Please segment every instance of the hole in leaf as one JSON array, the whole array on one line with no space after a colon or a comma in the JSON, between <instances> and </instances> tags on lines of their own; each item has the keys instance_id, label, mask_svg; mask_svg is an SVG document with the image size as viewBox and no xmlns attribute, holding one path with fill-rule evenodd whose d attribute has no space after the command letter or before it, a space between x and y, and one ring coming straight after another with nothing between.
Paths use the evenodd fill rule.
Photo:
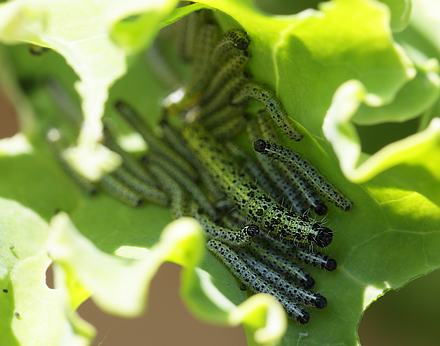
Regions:
<instances>
[{"instance_id":1,"label":"hole in leaf","mask_svg":"<svg viewBox=\"0 0 440 346\"><path fill-rule=\"evenodd\" d=\"M430 274L413 281L399 291L390 291L369 307L361 321L359 328L359 336L363 346L384 346L392 345L407 346L418 345L431 346L438 345L438 330L440 318L440 298L438 294L438 288L440 285L440 270L436 270Z\"/></svg>"},{"instance_id":2,"label":"hole in leaf","mask_svg":"<svg viewBox=\"0 0 440 346\"><path fill-rule=\"evenodd\" d=\"M318 4L327 1L317 0L297 1L275 0L254 0L255 4L262 10L270 14L277 14L282 15L295 14L303 11L307 9L318 9Z\"/></svg>"},{"instance_id":3,"label":"hole in leaf","mask_svg":"<svg viewBox=\"0 0 440 346\"><path fill-rule=\"evenodd\" d=\"M1 114L0 119L0 139L4 138L11 137L17 133L19 128L17 118L12 103L8 99L2 89L0 89L0 110Z\"/></svg>"},{"instance_id":4,"label":"hole in leaf","mask_svg":"<svg viewBox=\"0 0 440 346\"><path fill-rule=\"evenodd\" d=\"M48 288L54 289L54 276L52 264L47 268L46 273L46 284Z\"/></svg>"},{"instance_id":5,"label":"hole in leaf","mask_svg":"<svg viewBox=\"0 0 440 346\"><path fill-rule=\"evenodd\" d=\"M246 345L245 335L242 327L230 328L209 325L199 321L193 317L183 304L178 293L180 282L180 273L181 267L172 263L165 263L161 267L153 280L150 288L148 305L146 314L138 318L128 319L106 314L95 305L91 299L82 304L78 311L82 317L95 326L97 330L97 335L93 345L98 346L101 342L107 346L132 345L208 345L212 346L235 345Z\"/></svg>"},{"instance_id":6,"label":"hole in leaf","mask_svg":"<svg viewBox=\"0 0 440 346\"><path fill-rule=\"evenodd\" d=\"M419 118L417 118L401 123L384 123L375 125L367 126L356 125L357 130L362 144L362 151L368 154L373 154L387 145L394 142L405 138L417 132L419 122Z\"/></svg>"}]
</instances>

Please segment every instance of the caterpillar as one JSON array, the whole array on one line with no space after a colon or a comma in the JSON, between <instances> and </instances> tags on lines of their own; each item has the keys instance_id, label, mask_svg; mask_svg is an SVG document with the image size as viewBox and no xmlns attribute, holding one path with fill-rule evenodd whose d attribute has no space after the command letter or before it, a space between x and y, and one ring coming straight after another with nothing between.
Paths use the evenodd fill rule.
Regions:
<instances>
[{"instance_id":1,"label":"caterpillar","mask_svg":"<svg viewBox=\"0 0 440 346\"><path fill-rule=\"evenodd\" d=\"M237 92L231 100L231 104L236 105L247 101L251 99L255 99L263 104L275 122L284 133L291 139L299 142L303 137L303 136L296 127L293 122L289 117L283 106L277 97L274 91L271 90L263 84L255 82L248 82Z\"/></svg>"},{"instance_id":2,"label":"caterpillar","mask_svg":"<svg viewBox=\"0 0 440 346\"><path fill-rule=\"evenodd\" d=\"M331 202L339 208L345 211L349 211L352 207L353 203L333 186L318 170L311 165L309 161L305 159L299 154L289 149L276 144L272 142L266 141L260 139L255 141L253 144L255 151L277 159L289 165L289 167L306 180L317 190Z\"/></svg>"}]
</instances>

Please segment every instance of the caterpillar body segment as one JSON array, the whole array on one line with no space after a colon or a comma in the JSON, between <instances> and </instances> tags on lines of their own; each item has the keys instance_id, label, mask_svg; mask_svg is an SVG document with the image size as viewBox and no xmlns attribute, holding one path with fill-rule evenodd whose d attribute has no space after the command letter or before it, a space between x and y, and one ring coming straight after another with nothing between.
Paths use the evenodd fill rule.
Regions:
<instances>
[{"instance_id":1,"label":"caterpillar body segment","mask_svg":"<svg viewBox=\"0 0 440 346\"><path fill-rule=\"evenodd\" d=\"M198 174L191 165L186 162L182 157L177 154L167 145L158 139L148 125L136 111L128 104L122 101L117 101L115 107L117 110L123 117L142 137L147 143L152 150L168 158L178 166L181 170L185 172L193 179L197 179Z\"/></svg>"},{"instance_id":2,"label":"caterpillar body segment","mask_svg":"<svg viewBox=\"0 0 440 346\"><path fill-rule=\"evenodd\" d=\"M144 200L150 202L165 206L169 205L169 200L166 194L164 193L155 186L150 186L146 184L128 171L128 170L123 167L119 167L110 174L117 179L125 185L132 190Z\"/></svg>"},{"instance_id":3,"label":"caterpillar body segment","mask_svg":"<svg viewBox=\"0 0 440 346\"><path fill-rule=\"evenodd\" d=\"M254 141L254 149L258 152L281 161L285 163L312 186L318 191L332 203L339 208L345 211L349 211L352 207L353 203L333 186L316 168L311 165L309 161L304 158L298 153L272 142L261 140Z\"/></svg>"},{"instance_id":4,"label":"caterpillar body segment","mask_svg":"<svg viewBox=\"0 0 440 346\"><path fill-rule=\"evenodd\" d=\"M251 56L250 52L244 51L240 51L234 55L223 64L214 75L208 86L204 92L202 99L202 104L205 100L209 100L214 94L219 92L227 80L236 75L242 70L249 60Z\"/></svg>"},{"instance_id":5,"label":"caterpillar body segment","mask_svg":"<svg viewBox=\"0 0 440 346\"><path fill-rule=\"evenodd\" d=\"M254 99L262 103L272 118L282 131L291 139L297 141L301 140L303 136L293 123L283 106L277 97L275 92L268 88L264 84L255 82L248 82L238 91L231 101L232 105L240 104L249 100Z\"/></svg>"},{"instance_id":6,"label":"caterpillar body segment","mask_svg":"<svg viewBox=\"0 0 440 346\"><path fill-rule=\"evenodd\" d=\"M84 191L91 196L95 195L97 192L97 188L95 184L90 181L82 175L69 164L64 157L62 153L66 148L62 142L62 138L60 130L52 128L47 132L46 139L54 153L56 158L64 172Z\"/></svg>"},{"instance_id":7,"label":"caterpillar body segment","mask_svg":"<svg viewBox=\"0 0 440 346\"><path fill-rule=\"evenodd\" d=\"M231 29L224 34L217 44L213 51L211 58L211 62L213 66L218 66L228 56L233 54L239 50L244 51L249 47L250 43L250 39L246 32L238 29Z\"/></svg>"},{"instance_id":8,"label":"caterpillar body segment","mask_svg":"<svg viewBox=\"0 0 440 346\"><path fill-rule=\"evenodd\" d=\"M293 243L287 243L272 235L261 232L261 237L265 239L258 242L263 244L263 245L271 248L278 253L303 263L319 269L324 269L329 271L333 271L337 268L337 264L336 260L327 255L320 252L308 249L297 245Z\"/></svg>"},{"instance_id":9,"label":"caterpillar body segment","mask_svg":"<svg viewBox=\"0 0 440 346\"><path fill-rule=\"evenodd\" d=\"M259 163L252 159L250 155L238 146L231 142L227 142L226 146L229 152L238 160L244 162L244 168L247 173L253 178L255 182L259 185L271 196L276 199L276 196L279 196L281 193L276 187L271 180L264 171L264 170Z\"/></svg>"},{"instance_id":10,"label":"caterpillar body segment","mask_svg":"<svg viewBox=\"0 0 440 346\"><path fill-rule=\"evenodd\" d=\"M217 216L216 212L212 206L210 202L206 196L201 190L199 186L195 183L184 173L179 171L177 167L162 157L158 155L151 154L144 157L144 159L147 163L156 165L162 168L170 177L187 191L199 204L210 217L215 219Z\"/></svg>"},{"instance_id":11,"label":"caterpillar body segment","mask_svg":"<svg viewBox=\"0 0 440 346\"><path fill-rule=\"evenodd\" d=\"M191 98L195 96L193 95L200 94L205 89L211 78L213 71L210 61L211 53L214 48L219 36L219 28L217 24L213 22L206 23L203 23L199 29L196 41L194 64L196 66L191 80L188 84L185 90L185 98Z\"/></svg>"},{"instance_id":12,"label":"caterpillar body segment","mask_svg":"<svg viewBox=\"0 0 440 346\"><path fill-rule=\"evenodd\" d=\"M177 219L186 215L187 214L185 210L186 209L185 204L186 197L184 193L177 182L162 168L155 164L150 164L149 167L150 172L151 172L162 186L163 190L166 191L170 199L170 209L173 219Z\"/></svg>"},{"instance_id":13,"label":"caterpillar body segment","mask_svg":"<svg viewBox=\"0 0 440 346\"><path fill-rule=\"evenodd\" d=\"M287 258L266 245L265 242L258 238L253 241L252 244L246 247L246 251L254 257L259 259L263 263L274 269L279 273L283 274L287 279L297 282L307 289L311 289L315 284L315 280L302 268L294 263L287 257Z\"/></svg>"},{"instance_id":14,"label":"caterpillar body segment","mask_svg":"<svg viewBox=\"0 0 440 346\"><path fill-rule=\"evenodd\" d=\"M238 256L236 252L226 245L217 240L212 239L207 242L207 249L211 252L230 270L232 274L238 278L240 282L246 286L251 291L255 293L268 293L278 300L285 310L289 318L295 319L302 324L305 324L309 321L310 315L294 301L279 290L273 287L263 279L255 272Z\"/></svg>"},{"instance_id":15,"label":"caterpillar body segment","mask_svg":"<svg viewBox=\"0 0 440 346\"><path fill-rule=\"evenodd\" d=\"M206 99L205 102L201 108L199 114L200 120L230 105L235 107L239 107L244 109L247 105L245 103L237 105L231 105L230 100L236 92L242 85L248 81L252 77L248 71L244 71L234 76L214 95L210 99Z\"/></svg>"},{"instance_id":16,"label":"caterpillar body segment","mask_svg":"<svg viewBox=\"0 0 440 346\"><path fill-rule=\"evenodd\" d=\"M111 174L107 175L104 175L101 179L99 183L103 190L125 204L135 207L140 206L143 202L141 196L134 191L115 176Z\"/></svg>"},{"instance_id":17,"label":"caterpillar body segment","mask_svg":"<svg viewBox=\"0 0 440 346\"><path fill-rule=\"evenodd\" d=\"M227 195L229 200L248 218L253 222L267 230L279 235L284 238L303 243L315 243L321 247L329 245L332 240L332 231L307 217L291 212L286 208L281 206L258 186L252 182L251 178L244 172L240 172L240 167L230 156L225 149L221 146L196 123L183 129L183 135L187 141L189 146L201 161L204 166L216 181L223 192Z\"/></svg>"},{"instance_id":18,"label":"caterpillar body segment","mask_svg":"<svg viewBox=\"0 0 440 346\"><path fill-rule=\"evenodd\" d=\"M234 106L229 105L216 112L211 114L204 119L201 119L203 124L206 129L212 130L226 122L237 117L242 117L244 114L245 107L241 106Z\"/></svg>"},{"instance_id":19,"label":"caterpillar body segment","mask_svg":"<svg viewBox=\"0 0 440 346\"><path fill-rule=\"evenodd\" d=\"M108 124L104 123L103 129L104 139L104 144L111 150L115 152L121 156L123 160L123 166L132 174L137 178L147 184L153 186L158 186L155 180L148 171L146 171L138 161L131 155L121 148L113 134Z\"/></svg>"},{"instance_id":20,"label":"caterpillar body segment","mask_svg":"<svg viewBox=\"0 0 440 346\"><path fill-rule=\"evenodd\" d=\"M246 226L239 230L233 230L229 229L219 226L214 222L204 213L203 209L198 206L193 200L190 204L189 211L190 215L199 221L206 232L208 238L212 238L220 241L231 246L238 247L242 247L246 245L251 243L254 238L258 235L259 231L258 227L254 225L250 225Z\"/></svg>"},{"instance_id":21,"label":"caterpillar body segment","mask_svg":"<svg viewBox=\"0 0 440 346\"><path fill-rule=\"evenodd\" d=\"M285 294L286 296L296 300L302 305L310 307L315 307L319 309L325 308L327 306L327 302L326 298L319 294L312 292L288 282L283 276L276 271L243 252L239 251L238 254L241 259L268 283Z\"/></svg>"},{"instance_id":22,"label":"caterpillar body segment","mask_svg":"<svg viewBox=\"0 0 440 346\"><path fill-rule=\"evenodd\" d=\"M296 212L300 214L304 214L309 208L309 206L298 190L297 190L288 182L280 171L278 166L273 164L272 160L268 157L257 153L257 158L259 162L271 180L280 192L279 197L283 196L286 200L284 202L278 201L284 205L287 204ZM260 136L260 132L255 122L250 122L247 127L248 136L251 142L253 142Z\"/></svg>"}]
</instances>

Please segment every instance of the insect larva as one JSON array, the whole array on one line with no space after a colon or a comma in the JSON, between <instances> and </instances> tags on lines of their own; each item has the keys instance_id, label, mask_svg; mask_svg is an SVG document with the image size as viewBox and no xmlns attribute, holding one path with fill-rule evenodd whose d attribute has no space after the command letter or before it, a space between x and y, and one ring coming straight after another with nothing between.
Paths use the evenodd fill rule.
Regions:
<instances>
[{"instance_id":1,"label":"insect larva","mask_svg":"<svg viewBox=\"0 0 440 346\"><path fill-rule=\"evenodd\" d=\"M258 152L262 153L268 156L279 160L286 163L290 167L297 173L306 180L318 191L332 203L344 211L349 211L352 207L352 202L338 191L318 170L311 165L309 161L304 158L299 154L289 149L268 141L258 140L254 142L254 149Z\"/></svg>"},{"instance_id":2,"label":"insect larva","mask_svg":"<svg viewBox=\"0 0 440 346\"><path fill-rule=\"evenodd\" d=\"M83 116L80 107L74 101L67 92L65 88L61 85L60 81L55 78L49 78L51 77L45 79L45 86L51 96L51 98L61 111L77 126L81 126L83 120Z\"/></svg>"},{"instance_id":3,"label":"insect larva","mask_svg":"<svg viewBox=\"0 0 440 346\"><path fill-rule=\"evenodd\" d=\"M302 324L306 324L309 320L310 316L306 311L281 292L270 285L261 278L250 268L244 262L231 248L217 240L212 239L207 242L207 248L230 270L232 274L238 278L240 282L244 284L254 293L266 293L271 295L280 302L289 318L295 319Z\"/></svg>"},{"instance_id":4,"label":"insect larva","mask_svg":"<svg viewBox=\"0 0 440 346\"><path fill-rule=\"evenodd\" d=\"M64 171L70 176L75 183L90 195L92 196L96 194L97 190L96 186L91 182L84 177L73 168L65 159L62 154L62 152L65 148L60 141L62 141L60 131L57 129L50 129L48 132L46 137L52 148L56 156L56 157Z\"/></svg>"},{"instance_id":5,"label":"insect larva","mask_svg":"<svg viewBox=\"0 0 440 346\"><path fill-rule=\"evenodd\" d=\"M176 164L181 170L185 172L193 179L197 179L197 174L193 167L191 166L164 143L158 139L156 137L153 132L139 114L130 106L126 103L122 101L117 101L115 107L118 111L131 126L140 134L150 147L153 150L163 155Z\"/></svg>"},{"instance_id":6,"label":"insect larva","mask_svg":"<svg viewBox=\"0 0 440 346\"><path fill-rule=\"evenodd\" d=\"M316 251L309 250L305 248L301 247L296 244L290 244L286 243L275 237L269 234L261 233L261 234L265 239L263 244L272 248L279 253L311 266L321 269L325 269L329 271L334 271L337 267L337 263L335 259L331 258L327 255Z\"/></svg>"},{"instance_id":7,"label":"insect larva","mask_svg":"<svg viewBox=\"0 0 440 346\"><path fill-rule=\"evenodd\" d=\"M263 170L263 169L258 162L254 161L250 155L238 146L231 142L227 142L226 147L230 153L240 161L244 162L244 168L249 174L257 183L260 186L271 196L276 199L275 195L276 196L280 196L280 192L274 185L270 179Z\"/></svg>"},{"instance_id":8,"label":"insect larva","mask_svg":"<svg viewBox=\"0 0 440 346\"><path fill-rule=\"evenodd\" d=\"M325 215L327 212L327 207L323 203L316 192L310 187L306 183L301 177L294 174L289 168L289 167L282 162L276 161L272 163L279 171L288 184L295 190L293 191L299 192L312 207L316 214L321 215ZM293 196L293 200L298 200L298 193Z\"/></svg>"},{"instance_id":9,"label":"insect larva","mask_svg":"<svg viewBox=\"0 0 440 346\"><path fill-rule=\"evenodd\" d=\"M151 65L154 66L153 72L157 77L160 80L171 90L175 90L179 88L183 83L180 78L175 71L167 61L164 57L159 46L155 40L147 51L145 55L146 58Z\"/></svg>"},{"instance_id":10,"label":"insect larva","mask_svg":"<svg viewBox=\"0 0 440 346\"><path fill-rule=\"evenodd\" d=\"M274 251L269 247L265 243L259 239L255 239L251 245L246 248L246 252L259 259L263 263L269 266L274 269L279 273L283 274L287 279L290 279L300 283L302 285L307 289L311 289L315 285L315 281L305 270L298 266L289 259Z\"/></svg>"},{"instance_id":11,"label":"insect larva","mask_svg":"<svg viewBox=\"0 0 440 346\"><path fill-rule=\"evenodd\" d=\"M230 80L230 78L237 74L242 70L249 60L251 56L250 52L244 51L239 51L224 63L216 72L210 82L207 88L203 92L202 103L206 103L206 101L212 98L214 94L218 93L221 89L227 80Z\"/></svg>"},{"instance_id":12,"label":"insect larva","mask_svg":"<svg viewBox=\"0 0 440 346\"><path fill-rule=\"evenodd\" d=\"M252 77L247 71L244 71L231 78L216 95L205 104L203 106L200 111L199 117L202 119L207 116L214 116L214 112L218 111L225 107L229 104L231 96L248 80ZM244 104L242 105L236 105L244 108L247 106Z\"/></svg>"},{"instance_id":13,"label":"insect larva","mask_svg":"<svg viewBox=\"0 0 440 346\"><path fill-rule=\"evenodd\" d=\"M135 192L141 197L147 201L161 205L166 206L169 204L169 200L167 196L161 191L155 187L147 185L142 181L138 179L127 170L123 167L119 167L114 172L113 170L112 175L118 179L123 183L130 188Z\"/></svg>"},{"instance_id":14,"label":"insect larva","mask_svg":"<svg viewBox=\"0 0 440 346\"><path fill-rule=\"evenodd\" d=\"M202 119L203 124L206 129L212 129L216 127L233 118L243 116L245 107L228 105L227 106L214 113L210 114L206 119Z\"/></svg>"},{"instance_id":15,"label":"insect larva","mask_svg":"<svg viewBox=\"0 0 440 346\"><path fill-rule=\"evenodd\" d=\"M200 23L200 12L196 11L191 13L179 21L180 24L178 29L177 46L177 51L181 60L187 62L192 61L195 50L195 46L196 38Z\"/></svg>"},{"instance_id":16,"label":"insect larva","mask_svg":"<svg viewBox=\"0 0 440 346\"><path fill-rule=\"evenodd\" d=\"M49 48L33 44L31 44L28 46L28 50L31 55L36 56L40 56L49 50Z\"/></svg>"},{"instance_id":17,"label":"insect larva","mask_svg":"<svg viewBox=\"0 0 440 346\"><path fill-rule=\"evenodd\" d=\"M166 191L170 198L170 209L173 219L177 219L181 217L185 216L185 206L184 208L185 195L177 182L172 179L165 170L155 164L149 164L149 170L162 186L163 190Z\"/></svg>"},{"instance_id":18,"label":"insect larva","mask_svg":"<svg viewBox=\"0 0 440 346\"><path fill-rule=\"evenodd\" d=\"M178 132L176 128L171 125L167 120L163 118L159 123L160 127L162 131L162 137L171 147L173 149L179 154L188 162L194 167L196 167L197 171L201 171L196 166L200 166L200 162L194 157L191 151L187 148L187 144Z\"/></svg>"},{"instance_id":19,"label":"insect larva","mask_svg":"<svg viewBox=\"0 0 440 346\"><path fill-rule=\"evenodd\" d=\"M149 164L151 163L160 167L169 174L172 179L183 187L199 204L208 214L212 218L217 218L217 215L214 209L208 199L198 186L183 172L179 172L176 166L162 157L158 155L151 154L144 157L144 158Z\"/></svg>"},{"instance_id":20,"label":"insect larva","mask_svg":"<svg viewBox=\"0 0 440 346\"><path fill-rule=\"evenodd\" d=\"M149 185L153 186L157 186L156 182L149 172L148 173L134 157L121 148L113 134L108 123L105 122L103 128L104 140L104 144L111 150L115 152L121 156L123 160L123 166L136 177L140 180Z\"/></svg>"},{"instance_id":21,"label":"insect larva","mask_svg":"<svg viewBox=\"0 0 440 346\"><path fill-rule=\"evenodd\" d=\"M263 84L255 82L248 82L237 92L231 100L231 104L239 104L247 101L251 99L255 99L263 104L270 115L275 122L288 137L296 141L301 140L303 136L296 127L281 103L278 99L274 91L271 90Z\"/></svg>"},{"instance_id":22,"label":"insect larva","mask_svg":"<svg viewBox=\"0 0 440 346\"><path fill-rule=\"evenodd\" d=\"M248 118L249 118L246 113L241 116L237 116L230 119L226 121L222 124L216 127L211 130L211 134L216 138L223 140L235 137L241 132L242 132L246 125Z\"/></svg>"},{"instance_id":23,"label":"insect larva","mask_svg":"<svg viewBox=\"0 0 440 346\"><path fill-rule=\"evenodd\" d=\"M219 29L216 23L211 22L204 24L200 27L196 42L194 65L195 66L192 77L185 90L185 98L192 98L197 94L203 91L206 87L210 79L213 72L210 62L210 57L219 33Z\"/></svg>"},{"instance_id":24,"label":"insect larva","mask_svg":"<svg viewBox=\"0 0 440 346\"><path fill-rule=\"evenodd\" d=\"M206 170L207 169L231 202L249 219L269 231L275 233L284 238L306 243L315 243L321 247L327 246L331 243L333 235L332 231L311 219L303 215L296 214L281 206L258 186L253 183L247 173L240 173L240 167L230 156L224 148L220 145L198 124L194 123L183 128L183 135L189 146L200 159Z\"/></svg>"},{"instance_id":25,"label":"insect larva","mask_svg":"<svg viewBox=\"0 0 440 346\"><path fill-rule=\"evenodd\" d=\"M120 201L128 205L136 207L141 205L143 202L142 198L135 192L114 176L110 174L110 175L103 175L99 183L99 184L103 189L105 191Z\"/></svg>"},{"instance_id":26,"label":"insect larva","mask_svg":"<svg viewBox=\"0 0 440 346\"><path fill-rule=\"evenodd\" d=\"M324 215L327 211L326 207L319 198L316 192L305 184L303 180L294 175L285 164L279 161L271 162L263 158L257 154L258 158L266 162L266 166L270 164L286 179L281 184L289 183L290 188L286 190L283 189L284 193L288 195L288 200L296 212L303 213L307 208L306 204L310 204L318 215ZM266 109L262 109L257 112L257 119L262 137L266 140L277 141L278 137L272 121L267 115ZM255 135L254 134L251 143L256 140ZM305 198L300 198L301 195Z\"/></svg>"},{"instance_id":27,"label":"insect larva","mask_svg":"<svg viewBox=\"0 0 440 346\"><path fill-rule=\"evenodd\" d=\"M273 121L268 117L267 112L265 109L261 109L257 111L257 115L256 118L259 125L260 132L263 139L275 142L279 141L279 139Z\"/></svg>"},{"instance_id":28,"label":"insect larva","mask_svg":"<svg viewBox=\"0 0 440 346\"><path fill-rule=\"evenodd\" d=\"M253 239L258 235L259 231L258 227L254 225L249 225L239 230L232 230L216 225L203 211L193 200L190 204L190 215L197 219L201 224L205 230L207 234L208 238L211 238L219 240L226 244L233 246L242 247L252 242Z\"/></svg>"},{"instance_id":29,"label":"insect larva","mask_svg":"<svg viewBox=\"0 0 440 346\"><path fill-rule=\"evenodd\" d=\"M247 49L251 41L247 33L241 30L237 29L231 29L225 33L215 47L211 57L211 62L214 66L218 65L229 55L239 50L243 51Z\"/></svg>"},{"instance_id":30,"label":"insect larva","mask_svg":"<svg viewBox=\"0 0 440 346\"><path fill-rule=\"evenodd\" d=\"M287 200L282 203L284 205L288 202L288 206L298 213L303 214L307 211L309 207L302 196L299 191L295 190L293 186L289 184L285 178L280 172L277 166L273 165L272 161L269 157L262 155L257 154L257 158L264 170L270 178L277 188L280 193L276 198L280 203L280 198L284 198ZM254 122L249 122L247 127L248 137L252 143L258 138L260 134L259 130Z\"/></svg>"},{"instance_id":31,"label":"insect larva","mask_svg":"<svg viewBox=\"0 0 440 346\"><path fill-rule=\"evenodd\" d=\"M282 292L287 296L292 298L299 302L302 305L310 307L315 307L319 309L325 308L327 306L327 302L326 298L319 294L307 290L303 288L290 283L280 274L271 268L258 261L254 258L243 252L238 252L239 257L251 268L268 283Z\"/></svg>"}]
</instances>

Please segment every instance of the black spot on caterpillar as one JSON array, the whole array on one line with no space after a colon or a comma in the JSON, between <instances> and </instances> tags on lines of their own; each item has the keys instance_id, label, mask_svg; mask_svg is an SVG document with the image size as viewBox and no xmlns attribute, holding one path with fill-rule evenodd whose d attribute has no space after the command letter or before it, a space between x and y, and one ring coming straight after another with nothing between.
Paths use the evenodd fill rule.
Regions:
<instances>
[{"instance_id":1,"label":"black spot on caterpillar","mask_svg":"<svg viewBox=\"0 0 440 346\"><path fill-rule=\"evenodd\" d=\"M353 203L333 186L318 170L311 165L309 161L304 158L299 154L289 149L271 142L262 140L258 140L254 142L254 149L258 152L279 160L285 163L303 178L332 203L344 211L349 211L352 207Z\"/></svg>"}]
</instances>

